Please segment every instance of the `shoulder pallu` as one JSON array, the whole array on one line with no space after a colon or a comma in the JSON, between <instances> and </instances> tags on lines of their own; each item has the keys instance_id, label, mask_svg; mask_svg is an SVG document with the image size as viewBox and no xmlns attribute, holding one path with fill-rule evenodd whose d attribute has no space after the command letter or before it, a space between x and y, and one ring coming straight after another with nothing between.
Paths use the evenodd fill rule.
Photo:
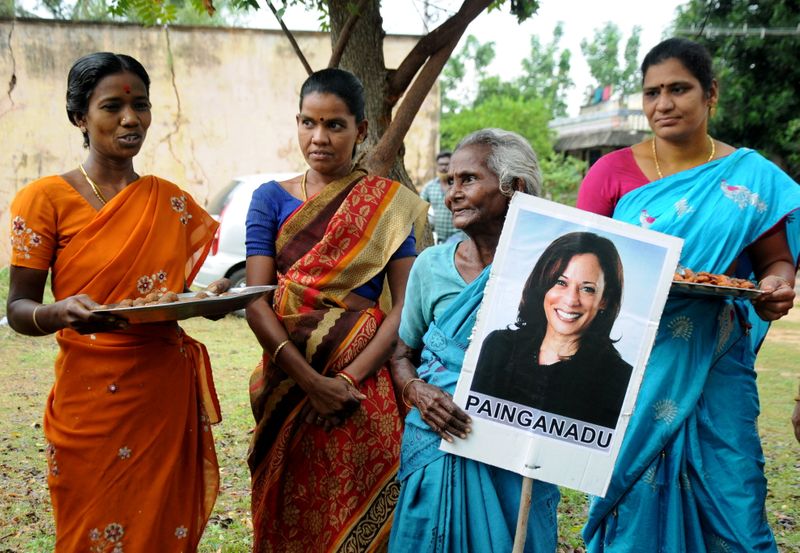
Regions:
<instances>
[{"instance_id":1,"label":"shoulder pallu","mask_svg":"<svg viewBox=\"0 0 800 553\"><path fill-rule=\"evenodd\" d=\"M327 433L319 426L307 423L298 416L308 399L304 391L266 356L251 378L251 402L257 425L249 456L253 489L254 552L375 551L385 546L399 489L395 479L399 455L401 426L396 399L386 366L362 383L359 390L367 396L360 408L339 427ZM426 206L415 194L398 183L358 171L329 185L297 209L281 227L276 241L278 286L272 305L290 338L319 373L331 376L346 368L371 340L385 316L378 307L358 311L348 309L343 301L350 291L382 272Z\"/></svg>"},{"instance_id":2,"label":"shoulder pallu","mask_svg":"<svg viewBox=\"0 0 800 553\"><path fill-rule=\"evenodd\" d=\"M121 552L137 553L195 551L219 490L217 462L209 424L220 420L219 408L213 389L208 356L203 345L191 339L174 323L134 325L123 331L81 335L68 328L57 333L60 348L55 367L55 383L47 402L44 425L49 469L48 481L54 508L57 536L56 551ZM182 292L185 282L190 282L205 256L217 224L175 185L154 177L144 177L132 183L105 205L59 254L53 265L53 289L56 300L77 294L85 294L104 304L142 296L153 290Z\"/></svg>"},{"instance_id":3,"label":"shoulder pallu","mask_svg":"<svg viewBox=\"0 0 800 553\"><path fill-rule=\"evenodd\" d=\"M756 317L751 305L742 299L668 299L637 400L606 497L592 502L584 535L590 551L753 552L777 550L763 513L767 484L763 472L764 461L756 425L759 408L754 369L755 351L751 321ZM623 196L614 212L614 218L684 238L681 265L722 274L752 243L783 220L795 260L798 255L798 222L795 211L800 207L800 187L769 162L751 150L741 149L726 157L646 185Z\"/></svg>"},{"instance_id":4,"label":"shoulder pallu","mask_svg":"<svg viewBox=\"0 0 800 553\"><path fill-rule=\"evenodd\" d=\"M400 477L402 487L390 543L391 553L419 552L464 553L468 552L505 553L512 550L521 491L522 477L518 474L441 451L438 447L442 439L423 420L418 409L412 409L407 416L402 445ZM491 269L487 267L476 279L466 286L425 333L418 376L427 382L453 395ZM525 553L551 553L557 546L556 516L559 494L556 486L536 481L534 488L525 546Z\"/></svg>"}]
</instances>

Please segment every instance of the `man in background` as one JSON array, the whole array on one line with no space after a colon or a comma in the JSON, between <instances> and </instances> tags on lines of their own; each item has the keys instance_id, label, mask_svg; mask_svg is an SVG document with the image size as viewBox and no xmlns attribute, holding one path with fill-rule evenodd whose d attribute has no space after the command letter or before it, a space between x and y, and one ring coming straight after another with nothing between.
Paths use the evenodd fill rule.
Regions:
<instances>
[{"instance_id":1,"label":"man in background","mask_svg":"<svg viewBox=\"0 0 800 553\"><path fill-rule=\"evenodd\" d=\"M447 177L451 154L448 150L437 153L436 160L436 177L427 183L423 188L420 194L421 198L430 203L433 213L433 217L429 219L433 229L436 244L444 243L448 238L457 233L457 229L453 226L452 214L445 204L444 199L448 188Z\"/></svg>"}]
</instances>

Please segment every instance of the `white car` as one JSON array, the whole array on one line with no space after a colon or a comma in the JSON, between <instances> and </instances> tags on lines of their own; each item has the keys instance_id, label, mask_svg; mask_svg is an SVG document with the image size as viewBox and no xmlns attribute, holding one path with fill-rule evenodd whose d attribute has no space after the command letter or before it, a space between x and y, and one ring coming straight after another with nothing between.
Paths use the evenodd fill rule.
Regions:
<instances>
[{"instance_id":1,"label":"white car","mask_svg":"<svg viewBox=\"0 0 800 553\"><path fill-rule=\"evenodd\" d=\"M253 192L262 184L273 180L281 182L297 175L297 173L265 173L237 177L217 194L209 204L207 210L220 224L213 240L210 252L194 280L195 285L203 287L220 278L226 277L230 279L232 287L244 286L246 281L245 268L246 255L245 242L245 222Z\"/></svg>"}]
</instances>

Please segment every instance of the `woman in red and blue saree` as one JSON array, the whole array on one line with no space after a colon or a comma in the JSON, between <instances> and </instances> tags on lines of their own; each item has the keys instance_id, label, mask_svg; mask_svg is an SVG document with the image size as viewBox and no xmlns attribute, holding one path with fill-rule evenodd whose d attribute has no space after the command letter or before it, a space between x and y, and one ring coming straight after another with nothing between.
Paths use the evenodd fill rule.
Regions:
<instances>
[{"instance_id":1,"label":"woman in red and blue saree","mask_svg":"<svg viewBox=\"0 0 800 553\"><path fill-rule=\"evenodd\" d=\"M766 325L753 323L779 319L791 309L798 251L800 188L784 173L751 149L735 149L707 136L708 116L718 98L709 55L702 46L684 39L670 39L656 46L643 60L644 109L655 135L653 139L599 159L582 184L577 206L685 239L680 264L694 270L754 277L765 294L753 304L741 299L668 298L640 391L606 497L592 501L584 536L590 551L748 552L777 551L765 514L766 479L756 421L759 411L754 365L757 347L764 335Z\"/></svg>"},{"instance_id":2,"label":"woman in red and blue saree","mask_svg":"<svg viewBox=\"0 0 800 553\"><path fill-rule=\"evenodd\" d=\"M255 191L247 218L247 284L278 284L272 306L263 299L247 308L248 321L265 353L251 380L251 403L257 424L248 459L252 475L252 504L255 552L298 552L373 551L385 549L398 492L396 475L399 458L401 420L387 365L396 337L407 277L416 253L412 226L425 212L425 203L400 183L369 175L352 165L355 148L366 136L363 89L356 76L335 68L313 73L301 87L298 139L309 168L302 176L281 183L269 182ZM377 306L385 278L388 282L393 307L387 314Z\"/></svg>"},{"instance_id":3,"label":"woman in red and blue saree","mask_svg":"<svg viewBox=\"0 0 800 553\"><path fill-rule=\"evenodd\" d=\"M458 146L451 159L446 205L452 212L455 227L464 231L469 239L432 247L423 251L412 268L401 321L398 346L392 361L393 378L402 400L410 410L405 419L400 471L401 491L390 542L390 552L505 553L512 550L523 477L515 473L441 451L438 447L441 440L463 439L471 429L469 416L453 403L452 398L489 274L511 195L516 191L539 195L541 178L537 158L529 144L520 135L497 129L484 129L467 136ZM557 544L556 511L560 496L556 486L536 481L524 550L529 553L553 553Z\"/></svg>"},{"instance_id":4,"label":"woman in red and blue saree","mask_svg":"<svg viewBox=\"0 0 800 553\"><path fill-rule=\"evenodd\" d=\"M49 485L55 519L57 552L183 553L196 551L218 491L219 475L210 424L220 420L206 348L185 334L175 322L126 325L125 320L98 315L91 309L156 292L184 292L207 254L217 223L176 185L154 176L139 176L132 165L150 126L149 78L143 67L130 56L95 52L76 61L68 77L67 110L71 122L81 130L88 156L77 169L35 180L20 191L12 204L12 252L8 309L9 324L20 333L35 336L55 333L60 348L55 364L55 381L47 402L44 420ZM51 275L54 304L41 304L48 271Z\"/></svg>"}]
</instances>

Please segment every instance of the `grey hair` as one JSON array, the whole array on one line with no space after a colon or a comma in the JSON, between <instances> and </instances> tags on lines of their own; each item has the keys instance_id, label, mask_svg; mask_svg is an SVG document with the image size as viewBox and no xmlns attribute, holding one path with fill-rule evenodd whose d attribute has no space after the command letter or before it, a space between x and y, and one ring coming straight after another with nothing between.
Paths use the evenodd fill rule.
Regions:
<instances>
[{"instance_id":1,"label":"grey hair","mask_svg":"<svg viewBox=\"0 0 800 553\"><path fill-rule=\"evenodd\" d=\"M528 142L523 137L516 133L496 128L486 128L474 132L468 135L459 142L454 151L473 145L485 145L490 147L491 151L486 161L487 167L498 177L500 193L508 197L512 196L515 190L514 183L515 178L523 179L524 184L524 192L534 196L540 196L542 189L542 180L540 168L536 154Z\"/></svg>"}]
</instances>

